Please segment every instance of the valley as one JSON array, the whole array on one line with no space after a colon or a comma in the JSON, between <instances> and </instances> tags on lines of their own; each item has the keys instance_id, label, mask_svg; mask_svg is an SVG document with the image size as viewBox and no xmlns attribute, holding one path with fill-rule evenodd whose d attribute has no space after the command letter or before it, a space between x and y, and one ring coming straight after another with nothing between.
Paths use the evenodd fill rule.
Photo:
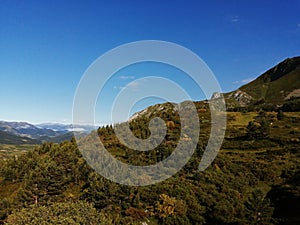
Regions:
<instances>
[{"instance_id":1,"label":"valley","mask_svg":"<svg viewBox=\"0 0 300 225\"><path fill-rule=\"evenodd\" d=\"M5 160L9 159L13 157L17 157L28 152L28 151L32 151L32 150L39 145L35 144L24 144L20 145L4 144L0 144L0 156L1 160Z\"/></svg>"}]
</instances>

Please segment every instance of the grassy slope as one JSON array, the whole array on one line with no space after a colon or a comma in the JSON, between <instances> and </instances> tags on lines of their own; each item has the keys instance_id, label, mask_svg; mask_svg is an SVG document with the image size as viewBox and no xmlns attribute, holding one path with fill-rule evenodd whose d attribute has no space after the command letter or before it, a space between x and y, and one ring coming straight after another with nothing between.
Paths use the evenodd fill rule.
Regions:
<instances>
[{"instance_id":1,"label":"grassy slope","mask_svg":"<svg viewBox=\"0 0 300 225\"><path fill-rule=\"evenodd\" d=\"M299 89L300 85L300 68L299 66L300 60L299 56L298 58L290 59L286 60L268 71L259 77L255 80L241 87L240 89L246 92L252 96L256 100L264 99L268 103L282 104L286 96L295 89ZM296 65L290 65L294 63Z\"/></svg>"},{"instance_id":2,"label":"grassy slope","mask_svg":"<svg viewBox=\"0 0 300 225\"><path fill-rule=\"evenodd\" d=\"M300 162L297 154L291 153L285 151L285 145L291 147L300 145L297 141L297 132L300 128L300 112L288 113L284 113L284 120L278 121L275 117L271 127L271 139L286 141L284 146L269 140L257 140L253 141L245 140L236 140L231 137L238 136L244 136L248 122L254 118L257 114L256 112L243 113L237 112L228 112L228 122L226 138L217 158L207 172L204 173L200 176L211 176L216 173L220 175L216 177L228 176L230 170L234 170L234 168L253 167L254 174L261 175L259 174L267 175L265 181L259 180L257 184L247 187L246 193L251 193L253 188L259 188L268 192L271 187L270 182L273 185L279 184L283 182L280 176L283 171L288 169ZM0 198L4 198L13 199L22 184L17 182L7 183L2 182L0 177ZM78 199L81 193L84 182L76 185L71 184L64 192L65 198L71 198ZM164 182L165 185L173 179L179 179L194 188L192 181L187 179L191 174L186 175L186 171L183 175L178 175L181 177L172 178ZM209 132L209 128L208 123L201 123L204 133ZM208 119L208 111L200 114L204 121ZM106 142L111 143L116 141L115 138L107 138ZM275 113L268 113L269 116L276 115ZM231 182L237 182L234 177ZM117 155L117 150L114 154ZM208 180L207 185L210 185ZM240 173L244 172L242 169ZM247 195L245 192L245 199ZM120 154L119 157L123 158Z\"/></svg>"},{"instance_id":3,"label":"grassy slope","mask_svg":"<svg viewBox=\"0 0 300 225\"><path fill-rule=\"evenodd\" d=\"M37 145L31 144L14 145L10 144L0 144L0 159L4 159L5 160L9 158L14 157L15 155L19 156L17 155L23 154L29 151L34 149Z\"/></svg>"}]
</instances>

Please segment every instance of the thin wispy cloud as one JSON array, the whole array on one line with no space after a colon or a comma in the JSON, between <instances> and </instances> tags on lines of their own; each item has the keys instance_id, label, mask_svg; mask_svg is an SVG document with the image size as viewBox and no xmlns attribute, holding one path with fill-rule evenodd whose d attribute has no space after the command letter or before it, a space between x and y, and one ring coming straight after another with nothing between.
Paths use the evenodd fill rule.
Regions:
<instances>
[{"instance_id":1,"label":"thin wispy cloud","mask_svg":"<svg viewBox=\"0 0 300 225\"><path fill-rule=\"evenodd\" d=\"M118 77L123 80L133 79L136 77L132 76L125 76L123 75Z\"/></svg>"},{"instance_id":2,"label":"thin wispy cloud","mask_svg":"<svg viewBox=\"0 0 300 225\"><path fill-rule=\"evenodd\" d=\"M136 89L140 86L140 82L136 81L133 81L124 86L113 86L113 89L120 90L124 89L125 88Z\"/></svg>"},{"instance_id":3,"label":"thin wispy cloud","mask_svg":"<svg viewBox=\"0 0 300 225\"><path fill-rule=\"evenodd\" d=\"M131 88L135 88L139 87L140 83L137 81L132 81L134 82L130 82L130 83L125 86Z\"/></svg>"},{"instance_id":4,"label":"thin wispy cloud","mask_svg":"<svg viewBox=\"0 0 300 225\"><path fill-rule=\"evenodd\" d=\"M249 83L254 80L256 79L252 77L253 78L248 78L238 81L234 81L233 84L244 84Z\"/></svg>"},{"instance_id":5,"label":"thin wispy cloud","mask_svg":"<svg viewBox=\"0 0 300 225\"><path fill-rule=\"evenodd\" d=\"M240 21L240 20L239 16L231 16L230 19L231 24L232 23L236 23Z\"/></svg>"},{"instance_id":6,"label":"thin wispy cloud","mask_svg":"<svg viewBox=\"0 0 300 225\"><path fill-rule=\"evenodd\" d=\"M242 80L241 83L248 83L254 80L256 78L249 78Z\"/></svg>"}]
</instances>

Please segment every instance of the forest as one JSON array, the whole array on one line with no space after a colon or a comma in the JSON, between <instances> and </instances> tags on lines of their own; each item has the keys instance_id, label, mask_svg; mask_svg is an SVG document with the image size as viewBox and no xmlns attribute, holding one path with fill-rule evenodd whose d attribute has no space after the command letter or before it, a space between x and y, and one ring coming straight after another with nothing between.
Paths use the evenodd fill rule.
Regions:
<instances>
[{"instance_id":1,"label":"forest","mask_svg":"<svg viewBox=\"0 0 300 225\"><path fill-rule=\"evenodd\" d=\"M58 143L45 143L21 154L2 159L0 166L0 216L1 224L147 224L287 224L300 224L300 172L299 155L300 113L295 109L294 100L276 111L235 109L227 113L227 126L225 138L216 158L206 171L198 171L198 166L207 143L211 126L208 102L195 102L201 128L196 149L191 159L178 173L162 182L151 185L137 187L118 184L103 177L87 164L77 146L77 141L74 137L69 141ZM157 116L163 119L167 126L167 134L162 143L152 150L144 152L139 152L128 148L119 141L115 134L113 125L100 127L96 132L104 146L115 158L132 165L149 165L163 160L171 154L180 138L190 138L181 133L181 125L178 113L174 112L172 104L165 102L163 111L154 111L146 116L141 116L129 123L131 130L136 138L146 139L150 134L148 127L151 119ZM91 137L88 135L80 141L89 142Z\"/></svg>"}]
</instances>

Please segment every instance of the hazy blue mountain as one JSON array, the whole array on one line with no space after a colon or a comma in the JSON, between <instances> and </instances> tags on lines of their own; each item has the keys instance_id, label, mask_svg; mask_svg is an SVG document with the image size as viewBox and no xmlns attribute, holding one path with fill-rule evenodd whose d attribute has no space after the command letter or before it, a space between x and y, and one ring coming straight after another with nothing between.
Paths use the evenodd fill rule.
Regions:
<instances>
[{"instance_id":1,"label":"hazy blue mountain","mask_svg":"<svg viewBox=\"0 0 300 225\"><path fill-rule=\"evenodd\" d=\"M81 135L84 135L95 129L93 126L83 125L75 125L77 126L61 124L55 123L57 124L48 123L35 125L25 122L14 122L0 121L0 129L1 133L0 138L0 143L7 144L18 144L35 143L39 143L47 141L50 142L60 142L66 140L70 140L74 134L74 132Z\"/></svg>"},{"instance_id":2,"label":"hazy blue mountain","mask_svg":"<svg viewBox=\"0 0 300 225\"><path fill-rule=\"evenodd\" d=\"M0 121L0 130L3 131L8 132L15 135L23 137L27 137L32 139L36 139L42 136L51 136L53 137L58 135L61 134L53 130L45 128L40 128L32 124L25 122L12 122Z\"/></svg>"},{"instance_id":3,"label":"hazy blue mountain","mask_svg":"<svg viewBox=\"0 0 300 225\"><path fill-rule=\"evenodd\" d=\"M15 135L11 133L3 131L0 131L0 144L14 144L12 145L21 144L38 144L39 142L39 141L31 139L27 137L23 137Z\"/></svg>"}]
</instances>

